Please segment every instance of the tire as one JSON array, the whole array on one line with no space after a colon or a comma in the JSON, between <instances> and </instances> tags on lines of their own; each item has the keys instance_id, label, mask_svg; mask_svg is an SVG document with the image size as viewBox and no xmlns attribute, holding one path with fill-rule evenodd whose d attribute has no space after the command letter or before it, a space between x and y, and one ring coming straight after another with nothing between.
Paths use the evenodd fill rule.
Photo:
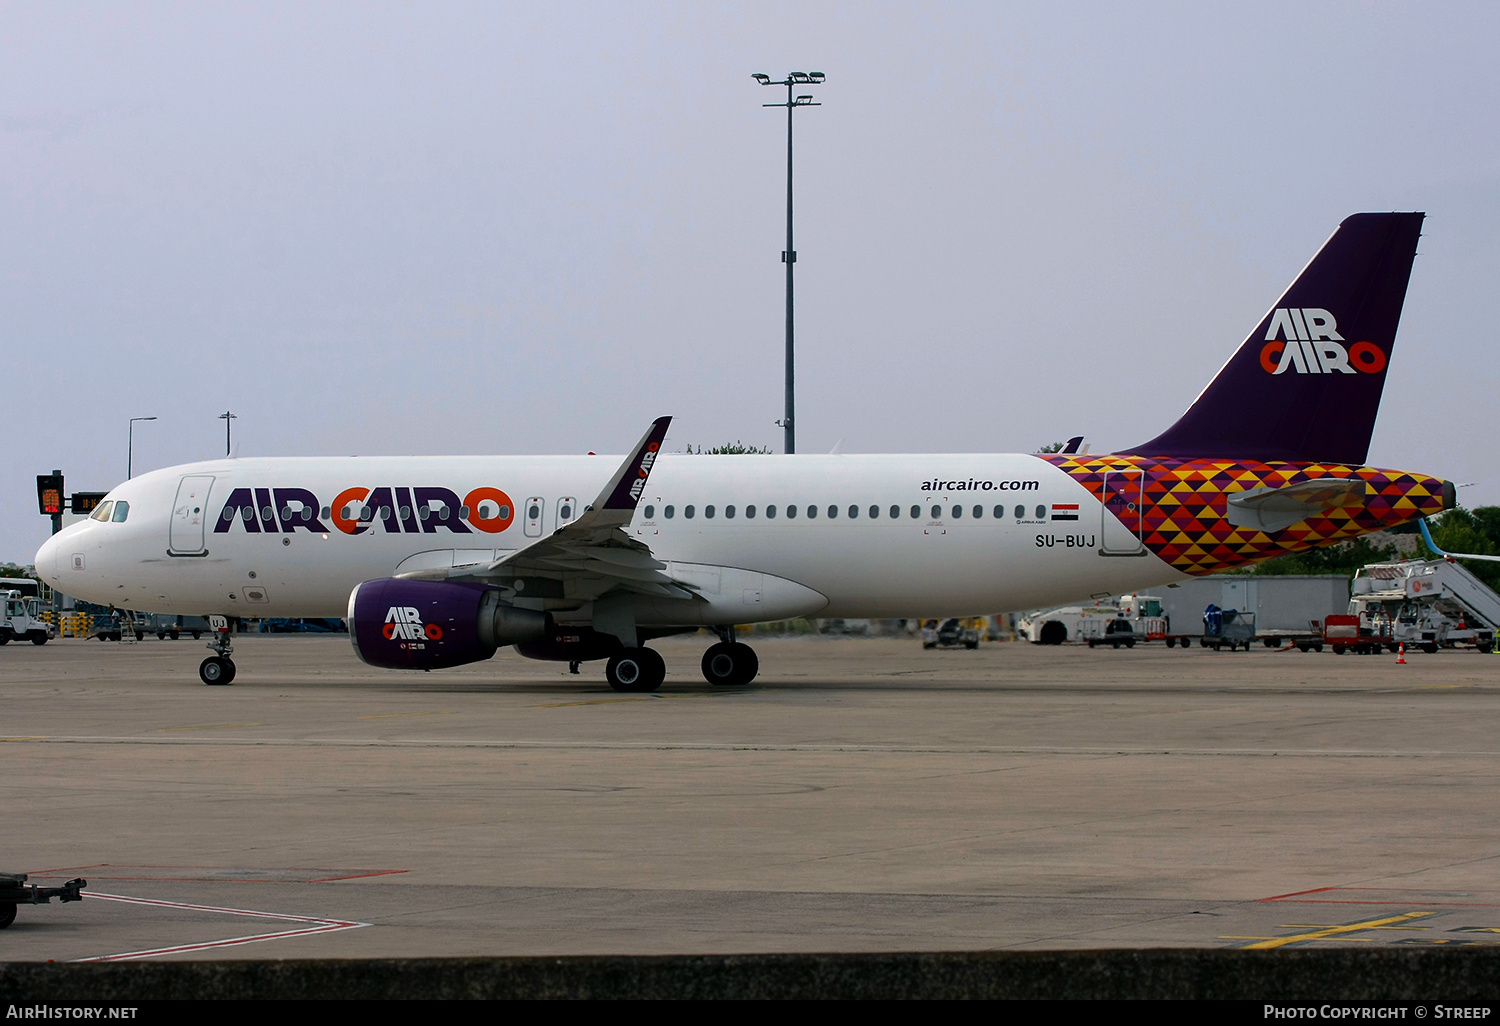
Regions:
<instances>
[{"instance_id":1,"label":"tire","mask_svg":"<svg viewBox=\"0 0 1500 1026\"><path fill-rule=\"evenodd\" d=\"M965 648L969 650L976 650L979 646L979 641L973 641L971 642L965 642Z\"/></svg>"},{"instance_id":2,"label":"tire","mask_svg":"<svg viewBox=\"0 0 1500 1026\"><path fill-rule=\"evenodd\" d=\"M936 642L923 642L923 650L930 650L936 648Z\"/></svg>"},{"instance_id":3,"label":"tire","mask_svg":"<svg viewBox=\"0 0 1500 1026\"><path fill-rule=\"evenodd\" d=\"M211 686L220 686L230 684L235 676L235 671L233 662L225 658L217 656L211 656L204 659L199 668L200 679L203 684Z\"/></svg>"},{"instance_id":4,"label":"tire","mask_svg":"<svg viewBox=\"0 0 1500 1026\"><path fill-rule=\"evenodd\" d=\"M178 630L172 629L167 632L167 636L174 641L179 640L180 635Z\"/></svg>"},{"instance_id":5,"label":"tire","mask_svg":"<svg viewBox=\"0 0 1500 1026\"><path fill-rule=\"evenodd\" d=\"M1067 641L1067 628L1061 622L1053 620L1047 622L1043 625L1039 634L1039 640L1041 644L1054 645L1059 645Z\"/></svg>"},{"instance_id":6,"label":"tire","mask_svg":"<svg viewBox=\"0 0 1500 1026\"><path fill-rule=\"evenodd\" d=\"M1424 652L1428 654L1436 654L1439 646L1434 642L1423 643L1421 647Z\"/></svg>"},{"instance_id":7,"label":"tire","mask_svg":"<svg viewBox=\"0 0 1500 1026\"><path fill-rule=\"evenodd\" d=\"M165 631L161 631L156 634L159 640L166 640L166 636L167 636Z\"/></svg>"},{"instance_id":8,"label":"tire","mask_svg":"<svg viewBox=\"0 0 1500 1026\"><path fill-rule=\"evenodd\" d=\"M29 632L28 637L32 644L38 646L45 645L49 639L47 633L41 630Z\"/></svg>"},{"instance_id":9,"label":"tire","mask_svg":"<svg viewBox=\"0 0 1500 1026\"><path fill-rule=\"evenodd\" d=\"M1324 650L1324 646L1322 642L1318 642L1313 645L1314 651L1320 653Z\"/></svg>"},{"instance_id":10,"label":"tire","mask_svg":"<svg viewBox=\"0 0 1500 1026\"><path fill-rule=\"evenodd\" d=\"M197 630L191 631L193 641L194 640L200 640L202 631Z\"/></svg>"},{"instance_id":11,"label":"tire","mask_svg":"<svg viewBox=\"0 0 1500 1026\"><path fill-rule=\"evenodd\" d=\"M1182 638L1180 641L1181 647L1185 650L1189 649L1193 646L1193 642L1191 638Z\"/></svg>"},{"instance_id":12,"label":"tire","mask_svg":"<svg viewBox=\"0 0 1500 1026\"><path fill-rule=\"evenodd\" d=\"M706 650L701 662L701 669L706 682L716 686L738 686L750 683L758 673L758 658L752 647L736 642L719 642Z\"/></svg>"},{"instance_id":13,"label":"tire","mask_svg":"<svg viewBox=\"0 0 1500 1026\"><path fill-rule=\"evenodd\" d=\"M136 641L143 641L144 636L144 632L138 630L134 632Z\"/></svg>"},{"instance_id":14,"label":"tire","mask_svg":"<svg viewBox=\"0 0 1500 1026\"><path fill-rule=\"evenodd\" d=\"M1126 649L1133 649L1136 640L1132 639L1124 642Z\"/></svg>"},{"instance_id":15,"label":"tire","mask_svg":"<svg viewBox=\"0 0 1500 1026\"><path fill-rule=\"evenodd\" d=\"M0 647L8 644L11 639L7 631L6 633L0 633Z\"/></svg>"},{"instance_id":16,"label":"tire","mask_svg":"<svg viewBox=\"0 0 1500 1026\"><path fill-rule=\"evenodd\" d=\"M660 655L653 650L644 647L626 649L609 658L606 668L607 681L614 690L626 693L642 693L654 691L661 686L665 675L665 665Z\"/></svg>"},{"instance_id":17,"label":"tire","mask_svg":"<svg viewBox=\"0 0 1500 1026\"><path fill-rule=\"evenodd\" d=\"M1334 654L1341 656L1345 653L1345 647L1336 645L1333 649Z\"/></svg>"},{"instance_id":18,"label":"tire","mask_svg":"<svg viewBox=\"0 0 1500 1026\"><path fill-rule=\"evenodd\" d=\"M17 910L16 904L7 902L8 903L0 903L0 929L4 929L12 924L16 918Z\"/></svg>"}]
</instances>

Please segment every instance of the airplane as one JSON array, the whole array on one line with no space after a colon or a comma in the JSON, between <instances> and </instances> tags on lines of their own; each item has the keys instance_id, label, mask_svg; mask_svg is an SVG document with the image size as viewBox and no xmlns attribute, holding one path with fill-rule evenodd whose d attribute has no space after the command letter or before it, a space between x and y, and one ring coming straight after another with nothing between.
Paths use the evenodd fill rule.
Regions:
<instances>
[{"instance_id":1,"label":"airplane","mask_svg":"<svg viewBox=\"0 0 1500 1026\"><path fill-rule=\"evenodd\" d=\"M228 626L231 617L345 617L357 657L384 669L438 670L487 659L505 645L538 660L605 661L605 679L619 692L647 692L663 684L666 666L649 641L706 627L719 636L702 657L702 676L715 685L746 685L758 674L758 656L735 632L736 625L809 617L932 617L1032 608L1166 584L1340 542L1454 507L1456 487L1440 478L1364 465L1424 215L1363 212L1346 218L1179 420L1151 440L1119 452L988 455L699 455L662 452L670 417L656 419L628 455L221 459L153 471L113 488L90 518L51 537L36 555L36 572L62 593L113 607L208 616L215 630L198 675L205 684L229 684L236 675Z\"/></svg>"}]
</instances>

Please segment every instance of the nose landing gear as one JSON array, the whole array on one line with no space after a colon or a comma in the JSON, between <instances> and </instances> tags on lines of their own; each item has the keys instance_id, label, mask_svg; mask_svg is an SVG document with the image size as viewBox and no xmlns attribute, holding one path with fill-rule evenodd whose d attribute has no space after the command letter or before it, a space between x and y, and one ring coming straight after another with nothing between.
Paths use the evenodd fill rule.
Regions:
<instances>
[{"instance_id":1,"label":"nose landing gear","mask_svg":"<svg viewBox=\"0 0 1500 1026\"><path fill-rule=\"evenodd\" d=\"M212 615L208 617L212 633L212 638L207 647L216 654L205 658L199 668L200 680L206 685L230 685L236 676L236 668L229 656L233 649L230 639L228 622L226 616Z\"/></svg>"}]
</instances>

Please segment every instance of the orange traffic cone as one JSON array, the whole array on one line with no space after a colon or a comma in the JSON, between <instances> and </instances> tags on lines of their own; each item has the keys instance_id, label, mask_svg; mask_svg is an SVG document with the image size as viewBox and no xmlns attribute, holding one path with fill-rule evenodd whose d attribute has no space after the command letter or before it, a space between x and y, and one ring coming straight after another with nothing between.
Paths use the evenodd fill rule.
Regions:
<instances>
[{"instance_id":1,"label":"orange traffic cone","mask_svg":"<svg viewBox=\"0 0 1500 1026\"><path fill-rule=\"evenodd\" d=\"M1399 644L1397 664L1405 664L1406 662L1404 655L1404 643Z\"/></svg>"}]
</instances>

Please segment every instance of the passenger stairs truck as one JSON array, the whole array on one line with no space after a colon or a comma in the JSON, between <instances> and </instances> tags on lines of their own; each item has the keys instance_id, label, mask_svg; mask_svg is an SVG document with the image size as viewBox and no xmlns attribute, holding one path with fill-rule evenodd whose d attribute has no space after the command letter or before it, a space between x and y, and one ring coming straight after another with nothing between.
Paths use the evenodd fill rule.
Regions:
<instances>
[{"instance_id":1,"label":"passenger stairs truck","mask_svg":"<svg viewBox=\"0 0 1500 1026\"><path fill-rule=\"evenodd\" d=\"M1479 652L1492 652L1500 622L1500 596L1462 565L1450 558L1427 561L1419 560L1365 565L1358 571L1352 583L1349 615L1359 617L1363 636L1367 627L1370 636L1384 635L1386 646L1404 646L1432 653L1441 647L1472 646Z\"/></svg>"}]
</instances>

